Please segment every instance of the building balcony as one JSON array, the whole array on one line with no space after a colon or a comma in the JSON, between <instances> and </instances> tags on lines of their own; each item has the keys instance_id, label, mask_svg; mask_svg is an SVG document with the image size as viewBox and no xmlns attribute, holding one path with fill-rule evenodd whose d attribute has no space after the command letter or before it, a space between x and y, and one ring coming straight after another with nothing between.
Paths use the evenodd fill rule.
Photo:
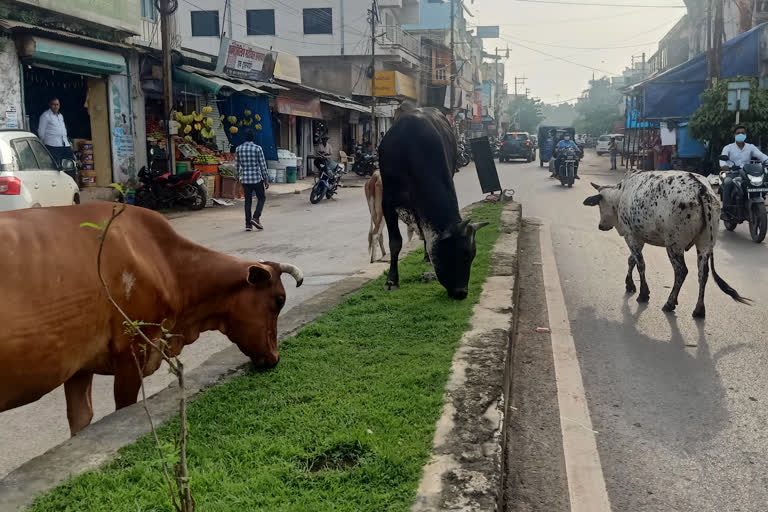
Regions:
<instances>
[{"instance_id":1,"label":"building balcony","mask_svg":"<svg viewBox=\"0 0 768 512\"><path fill-rule=\"evenodd\" d=\"M411 67L416 67L420 65L422 55L420 38L411 35L403 31L399 26L393 25L385 25L383 35L379 40L378 45L384 52L399 56L403 61L408 63Z\"/></svg>"}]
</instances>

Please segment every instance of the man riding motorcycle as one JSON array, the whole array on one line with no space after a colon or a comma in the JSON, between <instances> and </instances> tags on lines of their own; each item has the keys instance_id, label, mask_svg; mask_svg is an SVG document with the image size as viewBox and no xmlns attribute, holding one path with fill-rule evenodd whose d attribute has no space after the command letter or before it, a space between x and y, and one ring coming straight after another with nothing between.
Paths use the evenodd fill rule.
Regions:
<instances>
[{"instance_id":1,"label":"man riding motorcycle","mask_svg":"<svg viewBox=\"0 0 768 512\"><path fill-rule=\"evenodd\" d=\"M726 221L732 218L735 199L734 195L737 194L738 185L735 179L741 177L744 181L746 176L741 176L744 171L732 171L730 167L735 166L742 167L755 159L764 164L768 161L768 157L753 145L746 142L747 136L747 132L744 126L740 125L735 128L734 133L735 142L728 145L723 149L721 155L727 157L728 161L721 166L721 170L726 172L726 177L721 185L722 189L723 208L720 219Z\"/></svg>"},{"instance_id":2,"label":"man riding motorcycle","mask_svg":"<svg viewBox=\"0 0 768 512\"><path fill-rule=\"evenodd\" d=\"M557 175L559 167L563 162L565 150L569 148L573 148L578 153L580 150L577 144L570 139L570 134L566 133L561 141L559 141L554 150L555 160L553 169L550 177L554 178ZM576 173L575 178L580 179L578 175L578 161L574 169Z\"/></svg>"}]
</instances>

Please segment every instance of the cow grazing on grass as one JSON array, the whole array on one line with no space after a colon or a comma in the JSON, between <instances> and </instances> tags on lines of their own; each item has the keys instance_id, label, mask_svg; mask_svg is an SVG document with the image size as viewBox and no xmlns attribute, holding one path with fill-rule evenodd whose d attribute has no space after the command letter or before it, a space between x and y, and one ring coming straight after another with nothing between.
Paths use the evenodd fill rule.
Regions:
<instances>
[{"instance_id":1,"label":"cow grazing on grass","mask_svg":"<svg viewBox=\"0 0 768 512\"><path fill-rule=\"evenodd\" d=\"M376 244L378 243L381 249L382 257L387 256L383 239L384 221L382 202L383 192L383 186L380 171L376 170L366 183L364 189L369 210L371 217L371 221L368 238L368 247L370 258L370 263L374 263L376 259ZM405 218L401 214L400 219L407 224L408 240L410 242L417 228Z\"/></svg>"},{"instance_id":2,"label":"cow grazing on grass","mask_svg":"<svg viewBox=\"0 0 768 512\"><path fill-rule=\"evenodd\" d=\"M696 245L698 257L699 298L692 316L699 318L705 318L704 296L710 268L719 287L736 301L745 304L751 301L742 297L715 272L714 254L720 213L720 203L707 181L701 176L686 172L629 172L617 186L600 186L591 184L600 193L583 201L586 206L600 206L600 218L599 229L605 231L615 228L625 240L631 252L626 287L627 293L636 293L636 288L633 279L633 271L636 265L640 275L641 284L638 302L648 302L650 294L645 275L645 263L642 252L645 244L666 247L675 275L674 285L663 311L673 312L678 304L678 296L688 272L684 259L685 252Z\"/></svg>"},{"instance_id":3,"label":"cow grazing on grass","mask_svg":"<svg viewBox=\"0 0 768 512\"><path fill-rule=\"evenodd\" d=\"M3 241L3 256L0 260L0 294L3 298L0 325L0 412L33 402L63 384L66 396L67 414L72 436L89 424L92 418L91 387L93 374L114 375L114 396L117 409L136 403L141 381L133 353L141 360L143 375L151 375L162 363L161 355L149 346L144 353L142 339L126 332L124 319L108 301L98 276L96 261L100 240L96 230L79 226L84 222L100 223L111 218L114 204L98 203L79 206L12 211L0 214L0 237ZM161 214L128 205L115 219L104 242L101 272L115 301L132 320L161 325L174 335L167 342L167 354L177 356L185 345L193 343L203 331L217 330L225 334L258 366L273 367L280 361L277 343L277 318L287 298L280 277L282 273L291 274L301 286L304 274L294 265L266 262L250 263L204 248L178 235ZM160 339L164 333L159 325L142 328L150 339Z\"/></svg>"},{"instance_id":4,"label":"cow grazing on grass","mask_svg":"<svg viewBox=\"0 0 768 512\"><path fill-rule=\"evenodd\" d=\"M387 283L388 290L399 287L398 258L403 243L398 224L398 217L403 215L414 220L424 238L426 252L434 266L438 280L452 298L463 299L467 296L471 265L475 255L475 232L486 223L474 224L460 217L453 178L456 166L457 146L455 135L445 116L436 109L424 108L402 114L384 138L379 149L380 165L383 184L383 212L389 234L391 263Z\"/></svg>"}]
</instances>

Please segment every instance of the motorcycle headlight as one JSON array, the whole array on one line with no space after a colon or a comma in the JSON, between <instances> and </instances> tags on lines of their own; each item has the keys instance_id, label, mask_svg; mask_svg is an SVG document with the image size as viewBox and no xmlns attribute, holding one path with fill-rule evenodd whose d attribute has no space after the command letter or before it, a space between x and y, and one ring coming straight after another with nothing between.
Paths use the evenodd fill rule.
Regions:
<instances>
[{"instance_id":1,"label":"motorcycle headlight","mask_svg":"<svg viewBox=\"0 0 768 512\"><path fill-rule=\"evenodd\" d=\"M749 178L751 184L755 186L758 186L763 184L764 177L760 176L754 176L750 175Z\"/></svg>"}]
</instances>

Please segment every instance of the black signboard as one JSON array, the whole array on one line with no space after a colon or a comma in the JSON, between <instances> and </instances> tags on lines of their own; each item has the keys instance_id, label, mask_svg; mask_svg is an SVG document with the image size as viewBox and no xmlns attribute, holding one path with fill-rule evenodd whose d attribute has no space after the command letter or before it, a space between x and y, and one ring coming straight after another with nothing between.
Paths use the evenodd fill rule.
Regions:
<instances>
[{"instance_id":1,"label":"black signboard","mask_svg":"<svg viewBox=\"0 0 768 512\"><path fill-rule=\"evenodd\" d=\"M487 137L481 137L470 140L472 152L476 167L478 178L480 182L483 193L501 192L502 190L490 145Z\"/></svg>"}]
</instances>

